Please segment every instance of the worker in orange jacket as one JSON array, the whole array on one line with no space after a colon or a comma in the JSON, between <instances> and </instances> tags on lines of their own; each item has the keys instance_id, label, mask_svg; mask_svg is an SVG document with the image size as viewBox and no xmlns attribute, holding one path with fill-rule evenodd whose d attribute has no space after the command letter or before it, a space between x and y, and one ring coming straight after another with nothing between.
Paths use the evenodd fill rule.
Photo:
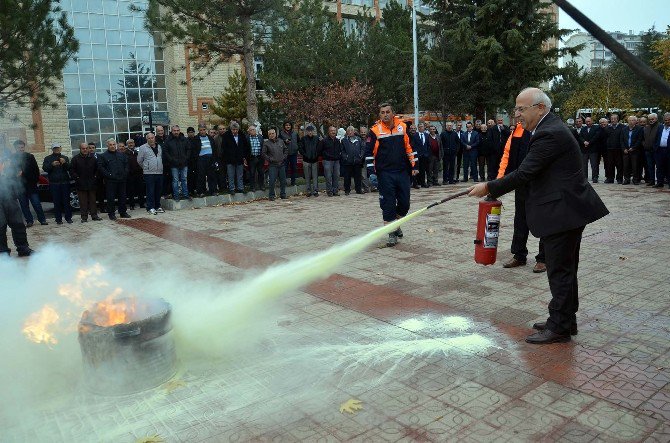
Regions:
<instances>
[{"instance_id":1,"label":"worker in orange jacket","mask_svg":"<svg viewBox=\"0 0 670 443\"><path fill-rule=\"evenodd\" d=\"M372 157L374 162L368 173L376 175L377 186L379 193L380 205L385 225L405 216L408 212L410 207L410 176L418 174L417 163L408 137L406 124L399 118L395 114L392 107L389 103L382 103L379 107L380 118L369 130L366 149L366 157ZM389 234L387 246L395 246L403 234L399 227L397 230ZM375 179L371 175L371 180Z\"/></svg>"}]
</instances>

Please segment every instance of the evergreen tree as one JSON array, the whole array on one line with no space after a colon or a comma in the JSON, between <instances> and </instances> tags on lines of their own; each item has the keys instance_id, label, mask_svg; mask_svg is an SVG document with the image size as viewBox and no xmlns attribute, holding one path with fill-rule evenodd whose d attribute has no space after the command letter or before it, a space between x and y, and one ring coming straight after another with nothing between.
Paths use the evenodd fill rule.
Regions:
<instances>
[{"instance_id":1,"label":"evergreen tree","mask_svg":"<svg viewBox=\"0 0 670 443\"><path fill-rule=\"evenodd\" d=\"M220 96L215 97L215 103L210 106L211 111L216 115L220 117L227 122L237 119L246 114L246 79L237 71L228 79L229 83Z\"/></svg>"},{"instance_id":2,"label":"evergreen tree","mask_svg":"<svg viewBox=\"0 0 670 443\"><path fill-rule=\"evenodd\" d=\"M57 0L1 0L0 29L0 100L0 116L4 115L5 105L12 104L23 106L31 102L33 110L45 105L54 105L49 96L58 81L62 80L62 72L68 60L74 56L78 49L78 43L74 36L74 32L67 22L66 15L61 9Z\"/></svg>"},{"instance_id":3,"label":"evergreen tree","mask_svg":"<svg viewBox=\"0 0 670 443\"><path fill-rule=\"evenodd\" d=\"M258 107L254 69L254 55L263 42L266 27L272 22L275 12L284 8L282 0L202 0L196 3L189 0L149 0L149 6L146 12L148 29L159 29L166 43L189 44L192 48L191 57L209 68L209 73L221 63L229 61L231 57L238 55L242 57L246 79L246 117L253 122L258 119Z\"/></svg>"},{"instance_id":4,"label":"evergreen tree","mask_svg":"<svg viewBox=\"0 0 670 443\"><path fill-rule=\"evenodd\" d=\"M431 83L441 96L449 97L454 108L472 110L478 117L482 117L485 111L494 112L502 107L511 106L516 95L523 87L534 86L551 79L558 73L557 60L562 53L577 53L573 48L558 49L557 45L550 44L570 32L559 29L549 9L552 3L542 0L454 0L446 3L442 0L429 0L435 11L430 18L435 23L436 45L431 55L437 59L431 62L445 68L432 71Z\"/></svg>"},{"instance_id":5,"label":"evergreen tree","mask_svg":"<svg viewBox=\"0 0 670 443\"><path fill-rule=\"evenodd\" d=\"M574 116L574 114L569 114L564 108L564 103L579 89L586 79L588 74L578 67L576 62L572 61L567 63L564 67L560 69L560 75L556 78L551 87L550 94L554 108L558 108L562 118L566 119Z\"/></svg>"}]
</instances>

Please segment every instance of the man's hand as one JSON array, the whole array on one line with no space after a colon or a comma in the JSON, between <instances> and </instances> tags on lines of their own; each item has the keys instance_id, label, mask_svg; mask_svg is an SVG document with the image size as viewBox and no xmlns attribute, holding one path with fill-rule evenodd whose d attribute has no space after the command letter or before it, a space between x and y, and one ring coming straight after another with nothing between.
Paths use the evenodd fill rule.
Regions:
<instances>
[{"instance_id":1,"label":"man's hand","mask_svg":"<svg viewBox=\"0 0 670 443\"><path fill-rule=\"evenodd\" d=\"M419 171L414 169L412 171L412 176L418 175Z\"/></svg>"},{"instance_id":2,"label":"man's hand","mask_svg":"<svg viewBox=\"0 0 670 443\"><path fill-rule=\"evenodd\" d=\"M488 188L487 183L479 183L470 188L469 191L468 196L473 197L484 197L489 194L488 193Z\"/></svg>"}]
</instances>

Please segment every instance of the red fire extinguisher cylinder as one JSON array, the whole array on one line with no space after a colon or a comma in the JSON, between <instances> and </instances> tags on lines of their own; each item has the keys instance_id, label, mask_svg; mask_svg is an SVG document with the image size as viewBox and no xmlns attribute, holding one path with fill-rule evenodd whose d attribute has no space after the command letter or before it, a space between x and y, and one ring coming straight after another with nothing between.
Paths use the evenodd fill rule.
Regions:
<instances>
[{"instance_id":1,"label":"red fire extinguisher cylinder","mask_svg":"<svg viewBox=\"0 0 670 443\"><path fill-rule=\"evenodd\" d=\"M475 262L484 265L493 265L496 261L502 202L489 197L479 202L479 206L477 228L476 239L474 240L475 248Z\"/></svg>"}]
</instances>

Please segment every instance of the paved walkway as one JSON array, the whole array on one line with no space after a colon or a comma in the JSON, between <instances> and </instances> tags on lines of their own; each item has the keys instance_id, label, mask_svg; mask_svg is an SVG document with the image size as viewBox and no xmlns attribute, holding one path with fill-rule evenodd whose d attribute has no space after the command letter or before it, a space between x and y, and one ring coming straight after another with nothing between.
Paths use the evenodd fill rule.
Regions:
<instances>
[{"instance_id":1,"label":"paved walkway","mask_svg":"<svg viewBox=\"0 0 670 443\"><path fill-rule=\"evenodd\" d=\"M462 198L434 208L402 228L406 236L395 249L380 243L348 261L331 276L278 298L261 326L265 336L234 347L220 360L196 363L182 356L182 370L171 383L144 393L111 398L91 396L77 386L70 398L38 408L39 426L33 420L0 422L7 441L129 441L156 435L167 441L476 441L670 441L670 235L670 193L645 186L595 185L612 214L586 228L581 250L579 333L571 343L537 347L523 342L533 321L544 320L549 297L546 275L531 273L532 265L507 271L500 264L509 258L514 205L512 195L505 197L498 264L484 268L474 263L472 242L476 219L476 200ZM106 267L123 266L129 276L146 266L158 266L149 278L169 281L171 270L188 273L197 286L199 280L240 281L266 267L327 249L378 226L381 218L375 194L332 197L294 197L284 201L262 201L211 208L175 211L153 217L134 210L132 220L30 228L30 244L40 251L47 241L70 246L91 241L98 249L91 253ZM412 192L412 208L418 209L464 187L455 185ZM362 409L342 413L339 408L358 404ZM536 238L528 243L532 256L537 250Z\"/></svg>"}]
</instances>

